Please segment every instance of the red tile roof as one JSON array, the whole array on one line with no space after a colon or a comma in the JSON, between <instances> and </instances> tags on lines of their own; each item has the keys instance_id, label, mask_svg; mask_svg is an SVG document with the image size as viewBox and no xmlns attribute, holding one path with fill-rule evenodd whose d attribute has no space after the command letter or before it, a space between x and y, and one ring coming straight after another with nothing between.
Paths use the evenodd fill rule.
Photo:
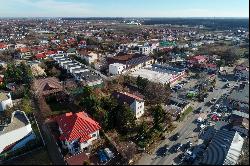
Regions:
<instances>
[{"instance_id":1,"label":"red tile roof","mask_svg":"<svg viewBox=\"0 0 250 166\"><path fill-rule=\"evenodd\" d=\"M89 159L87 155L85 154L87 153L82 152L78 154L77 154L65 159L68 165L83 165L84 160L85 161L88 161L89 163Z\"/></svg>"},{"instance_id":2,"label":"red tile roof","mask_svg":"<svg viewBox=\"0 0 250 166\"><path fill-rule=\"evenodd\" d=\"M4 77L0 76L0 82L3 82L3 78Z\"/></svg>"},{"instance_id":3,"label":"red tile roof","mask_svg":"<svg viewBox=\"0 0 250 166\"><path fill-rule=\"evenodd\" d=\"M21 53L25 53L30 51L29 50L27 47L24 47L19 49Z\"/></svg>"},{"instance_id":4,"label":"red tile roof","mask_svg":"<svg viewBox=\"0 0 250 166\"><path fill-rule=\"evenodd\" d=\"M39 53L34 56L38 59L45 58L46 58L46 57L45 53Z\"/></svg>"},{"instance_id":5,"label":"red tile roof","mask_svg":"<svg viewBox=\"0 0 250 166\"><path fill-rule=\"evenodd\" d=\"M71 38L66 41L69 43L73 43L77 41L73 38Z\"/></svg>"},{"instance_id":6,"label":"red tile roof","mask_svg":"<svg viewBox=\"0 0 250 166\"><path fill-rule=\"evenodd\" d=\"M50 50L46 52L46 55L51 55L56 53L57 52L53 51Z\"/></svg>"},{"instance_id":7,"label":"red tile roof","mask_svg":"<svg viewBox=\"0 0 250 166\"><path fill-rule=\"evenodd\" d=\"M206 67L209 68L216 68L218 66L215 64L206 64Z\"/></svg>"},{"instance_id":8,"label":"red tile roof","mask_svg":"<svg viewBox=\"0 0 250 166\"><path fill-rule=\"evenodd\" d=\"M142 98L137 96L133 94L127 93L129 92L113 92L112 95L114 97L118 100L118 102L122 103L125 102L129 104L129 105L133 103L135 100L139 101L143 101L143 100Z\"/></svg>"},{"instance_id":9,"label":"red tile roof","mask_svg":"<svg viewBox=\"0 0 250 166\"><path fill-rule=\"evenodd\" d=\"M206 57L202 55L198 55L193 57L190 59L197 60L206 60Z\"/></svg>"},{"instance_id":10,"label":"red tile roof","mask_svg":"<svg viewBox=\"0 0 250 166\"><path fill-rule=\"evenodd\" d=\"M7 48L7 45L3 43L0 43L0 49Z\"/></svg>"},{"instance_id":11,"label":"red tile roof","mask_svg":"<svg viewBox=\"0 0 250 166\"><path fill-rule=\"evenodd\" d=\"M119 92L122 93L137 100L143 100L143 99L133 94L126 92Z\"/></svg>"},{"instance_id":12,"label":"red tile roof","mask_svg":"<svg viewBox=\"0 0 250 166\"><path fill-rule=\"evenodd\" d=\"M81 112L73 114L74 113L67 113L56 117L55 119L63 133L60 137L60 140L71 141L72 141L76 139L81 139L79 140L81 143L86 141L91 138L90 134L100 129L99 123L98 123L89 117L88 117L86 113L82 112Z\"/></svg>"}]
</instances>

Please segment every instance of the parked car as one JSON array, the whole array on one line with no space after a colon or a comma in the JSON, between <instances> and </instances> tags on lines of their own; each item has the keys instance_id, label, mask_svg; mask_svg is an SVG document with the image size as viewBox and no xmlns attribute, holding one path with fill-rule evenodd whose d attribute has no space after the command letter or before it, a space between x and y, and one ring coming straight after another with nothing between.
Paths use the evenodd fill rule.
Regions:
<instances>
[{"instance_id":1,"label":"parked car","mask_svg":"<svg viewBox=\"0 0 250 166\"><path fill-rule=\"evenodd\" d=\"M178 91L179 90L175 87L171 88L174 93Z\"/></svg>"},{"instance_id":2,"label":"parked car","mask_svg":"<svg viewBox=\"0 0 250 166\"><path fill-rule=\"evenodd\" d=\"M228 84L227 82L225 85L225 88L229 88L230 86L229 82Z\"/></svg>"},{"instance_id":3,"label":"parked car","mask_svg":"<svg viewBox=\"0 0 250 166\"><path fill-rule=\"evenodd\" d=\"M177 143L176 148L176 152L180 150L182 148L183 144L179 143Z\"/></svg>"},{"instance_id":4,"label":"parked car","mask_svg":"<svg viewBox=\"0 0 250 166\"><path fill-rule=\"evenodd\" d=\"M215 104L215 103L217 99L215 98L213 98L210 102L210 104Z\"/></svg>"},{"instance_id":5,"label":"parked car","mask_svg":"<svg viewBox=\"0 0 250 166\"><path fill-rule=\"evenodd\" d=\"M99 158L102 164L103 163L104 163L108 161L108 158L105 154L104 150L99 150L98 153Z\"/></svg>"},{"instance_id":6,"label":"parked car","mask_svg":"<svg viewBox=\"0 0 250 166\"><path fill-rule=\"evenodd\" d=\"M209 92L213 92L214 88L212 87L211 86L208 90Z\"/></svg>"},{"instance_id":7,"label":"parked car","mask_svg":"<svg viewBox=\"0 0 250 166\"><path fill-rule=\"evenodd\" d=\"M216 104L215 106L215 110L216 109L220 108L220 104Z\"/></svg>"},{"instance_id":8,"label":"parked car","mask_svg":"<svg viewBox=\"0 0 250 166\"><path fill-rule=\"evenodd\" d=\"M138 151L145 151L146 150L145 146L144 148L138 147Z\"/></svg>"},{"instance_id":9,"label":"parked car","mask_svg":"<svg viewBox=\"0 0 250 166\"><path fill-rule=\"evenodd\" d=\"M174 88L179 89L183 88L182 87L182 86L178 84L174 86Z\"/></svg>"},{"instance_id":10,"label":"parked car","mask_svg":"<svg viewBox=\"0 0 250 166\"><path fill-rule=\"evenodd\" d=\"M188 83L190 81L185 80L181 81L184 83Z\"/></svg>"},{"instance_id":11,"label":"parked car","mask_svg":"<svg viewBox=\"0 0 250 166\"><path fill-rule=\"evenodd\" d=\"M198 101L200 102L204 102L205 100L205 98L203 97L199 97Z\"/></svg>"},{"instance_id":12,"label":"parked car","mask_svg":"<svg viewBox=\"0 0 250 166\"><path fill-rule=\"evenodd\" d=\"M207 93L205 93L204 96L204 98L207 98L209 94Z\"/></svg>"},{"instance_id":13,"label":"parked car","mask_svg":"<svg viewBox=\"0 0 250 166\"><path fill-rule=\"evenodd\" d=\"M185 151L191 147L192 146L192 142L190 141L188 141L184 146L184 151Z\"/></svg>"},{"instance_id":14,"label":"parked car","mask_svg":"<svg viewBox=\"0 0 250 166\"><path fill-rule=\"evenodd\" d=\"M178 155L178 159L179 158L181 162L184 161L185 157L184 153L182 153Z\"/></svg>"},{"instance_id":15,"label":"parked car","mask_svg":"<svg viewBox=\"0 0 250 166\"><path fill-rule=\"evenodd\" d=\"M158 157L159 156L164 157L165 156L167 151L165 147L162 147L158 149L156 153Z\"/></svg>"},{"instance_id":16,"label":"parked car","mask_svg":"<svg viewBox=\"0 0 250 166\"><path fill-rule=\"evenodd\" d=\"M202 112L202 108L200 107L196 109L196 113L201 113Z\"/></svg>"},{"instance_id":17,"label":"parked car","mask_svg":"<svg viewBox=\"0 0 250 166\"><path fill-rule=\"evenodd\" d=\"M109 148L105 148L104 151L107 156L111 159L114 158L114 154Z\"/></svg>"},{"instance_id":18,"label":"parked car","mask_svg":"<svg viewBox=\"0 0 250 166\"><path fill-rule=\"evenodd\" d=\"M168 144L165 144L164 147L166 151L170 151L168 150L170 149Z\"/></svg>"},{"instance_id":19,"label":"parked car","mask_svg":"<svg viewBox=\"0 0 250 166\"><path fill-rule=\"evenodd\" d=\"M179 132L178 134L177 132L173 137L173 138L175 141L178 140L178 139L180 136Z\"/></svg>"},{"instance_id":20,"label":"parked car","mask_svg":"<svg viewBox=\"0 0 250 166\"><path fill-rule=\"evenodd\" d=\"M225 78L222 78L222 81L227 82L229 81Z\"/></svg>"}]
</instances>

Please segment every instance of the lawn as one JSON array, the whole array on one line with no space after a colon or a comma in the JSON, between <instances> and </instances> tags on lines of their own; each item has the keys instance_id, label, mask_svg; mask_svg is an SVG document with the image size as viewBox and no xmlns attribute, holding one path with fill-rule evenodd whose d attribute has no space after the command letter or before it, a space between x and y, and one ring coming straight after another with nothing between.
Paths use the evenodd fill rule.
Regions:
<instances>
[{"instance_id":1,"label":"lawn","mask_svg":"<svg viewBox=\"0 0 250 166\"><path fill-rule=\"evenodd\" d=\"M179 117L179 121L183 121L187 115L193 111L193 109L190 105L184 113L183 112L180 118Z\"/></svg>"},{"instance_id":2,"label":"lawn","mask_svg":"<svg viewBox=\"0 0 250 166\"><path fill-rule=\"evenodd\" d=\"M21 165L52 165L52 163L49 157L47 150L45 148L41 148L43 149L36 150L23 156L16 158L5 163L6 164L12 165L16 164Z\"/></svg>"}]
</instances>

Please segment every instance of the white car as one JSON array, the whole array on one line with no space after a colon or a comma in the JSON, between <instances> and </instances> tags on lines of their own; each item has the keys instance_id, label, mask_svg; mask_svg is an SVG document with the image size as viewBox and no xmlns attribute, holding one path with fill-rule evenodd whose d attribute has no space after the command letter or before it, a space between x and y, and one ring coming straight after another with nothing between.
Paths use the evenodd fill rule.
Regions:
<instances>
[{"instance_id":1,"label":"white car","mask_svg":"<svg viewBox=\"0 0 250 166\"><path fill-rule=\"evenodd\" d=\"M215 109L217 109L221 107L219 106L221 105L217 104L215 105Z\"/></svg>"},{"instance_id":2,"label":"white car","mask_svg":"<svg viewBox=\"0 0 250 166\"><path fill-rule=\"evenodd\" d=\"M105 148L104 151L106 154L110 159L113 158L114 158L114 154L113 153L109 148Z\"/></svg>"},{"instance_id":3,"label":"white car","mask_svg":"<svg viewBox=\"0 0 250 166\"><path fill-rule=\"evenodd\" d=\"M203 120L200 116L197 120L198 124L199 123L203 122Z\"/></svg>"},{"instance_id":4,"label":"white car","mask_svg":"<svg viewBox=\"0 0 250 166\"><path fill-rule=\"evenodd\" d=\"M217 115L218 113L217 112L213 112L212 114Z\"/></svg>"}]
</instances>

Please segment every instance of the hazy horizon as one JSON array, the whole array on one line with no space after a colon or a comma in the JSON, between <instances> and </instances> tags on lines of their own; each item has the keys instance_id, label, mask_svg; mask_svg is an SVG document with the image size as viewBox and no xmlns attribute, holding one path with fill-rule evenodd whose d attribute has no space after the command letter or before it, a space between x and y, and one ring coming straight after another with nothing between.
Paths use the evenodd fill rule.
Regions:
<instances>
[{"instance_id":1,"label":"hazy horizon","mask_svg":"<svg viewBox=\"0 0 250 166\"><path fill-rule=\"evenodd\" d=\"M82 18L93 17L128 17L143 18L148 17L152 18L156 17L163 18L161 17L178 18L182 17L186 18L203 17L209 18L207 17L242 18L249 18L249 0L188 0L175 0L177 1L169 0L157 0L153 1L149 0L135 0L137 1L129 0L124 1L110 0L37 0L13 0L9 1L5 1L1 2L0 11L0 18L6 17L10 18L15 17L34 17L54 17L58 18L65 17L78 17Z\"/></svg>"},{"instance_id":2,"label":"hazy horizon","mask_svg":"<svg viewBox=\"0 0 250 166\"><path fill-rule=\"evenodd\" d=\"M0 19L3 18L23 18L27 19L27 18L84 18L82 19L87 18L131 18L136 19L136 18L140 19L147 18L145 19L152 18L171 18L169 19L173 18L178 19L178 18L183 19L249 19L249 17L120 17L114 16L106 17L96 16L80 17L81 16L77 17L77 16L72 17L68 16L68 17L67 16L63 17L41 17L43 16L39 17L40 16L34 17L28 17L30 16L24 17L1 17L0 15Z\"/></svg>"}]
</instances>

